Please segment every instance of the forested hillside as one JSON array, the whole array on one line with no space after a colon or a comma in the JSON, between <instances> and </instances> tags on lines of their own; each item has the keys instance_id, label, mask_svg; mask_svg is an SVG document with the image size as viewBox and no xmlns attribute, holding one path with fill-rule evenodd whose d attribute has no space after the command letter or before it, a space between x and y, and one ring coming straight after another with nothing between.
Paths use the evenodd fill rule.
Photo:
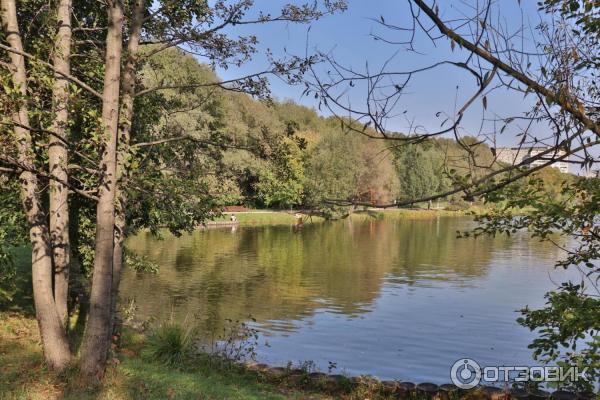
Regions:
<instances>
[{"instance_id":1,"label":"forested hillside","mask_svg":"<svg viewBox=\"0 0 600 400\"><path fill-rule=\"evenodd\" d=\"M451 139L435 139L418 144L406 144L401 141L376 140L347 129L336 118L319 116L315 110L287 101L271 99L254 99L236 89L207 87L205 83L216 81L216 77L210 69L179 50L173 49L152 58L145 68L143 86L168 85L174 88L149 95L138 106L155 113L141 122L154 121L151 126L138 126L138 145L155 147L154 152L163 153L162 146L167 143L172 157L183 157L189 142L194 142L193 158L184 168L195 178L199 193L205 193L214 206L241 204L253 207L287 208L298 207L323 209L325 200L349 199L377 204L389 204L397 200L416 199L451 188L465 176L477 176L494 167L494 158L489 148L467 136L460 144ZM470 162L468 149L476 154L477 166ZM169 169L180 161L173 159L164 166ZM447 200L461 201L461 197L457 195ZM175 140L181 141L181 145L173 146Z\"/></svg>"}]
</instances>

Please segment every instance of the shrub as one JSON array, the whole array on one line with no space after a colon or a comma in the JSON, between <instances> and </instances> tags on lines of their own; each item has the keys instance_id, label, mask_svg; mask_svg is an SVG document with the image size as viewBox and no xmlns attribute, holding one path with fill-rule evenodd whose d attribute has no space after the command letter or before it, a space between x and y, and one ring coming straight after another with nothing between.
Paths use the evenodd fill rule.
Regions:
<instances>
[{"instance_id":1,"label":"shrub","mask_svg":"<svg viewBox=\"0 0 600 400\"><path fill-rule=\"evenodd\" d=\"M245 322L235 321L227 319L222 334L213 345L212 354L216 355L225 360L231 361L235 363L250 360L255 360L257 355L256 352L258 345L259 334L257 329ZM252 317L254 323L255 321Z\"/></svg>"},{"instance_id":2,"label":"shrub","mask_svg":"<svg viewBox=\"0 0 600 400\"><path fill-rule=\"evenodd\" d=\"M163 363L170 366L175 366L180 364L188 358L193 353L195 341L195 329L189 327L185 327L172 321L168 321L159 325L150 336L146 348L147 353L152 359Z\"/></svg>"}]
</instances>

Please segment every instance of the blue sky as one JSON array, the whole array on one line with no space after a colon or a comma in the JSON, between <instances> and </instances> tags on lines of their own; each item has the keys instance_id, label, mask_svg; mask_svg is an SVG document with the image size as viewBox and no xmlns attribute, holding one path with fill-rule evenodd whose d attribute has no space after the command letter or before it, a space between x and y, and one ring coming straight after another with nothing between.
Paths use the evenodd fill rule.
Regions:
<instances>
[{"instance_id":1,"label":"blue sky","mask_svg":"<svg viewBox=\"0 0 600 400\"><path fill-rule=\"evenodd\" d=\"M260 42L259 52L253 61L242 67L217 71L222 78L229 79L261 70L266 65L263 53L267 48L277 55L287 53L303 55L308 47L309 52L321 51L329 52L343 65L364 70L366 63L374 71L393 54L398 52L387 69L398 71L431 64L436 61L447 59L464 62L465 56L457 48L453 53L448 41L441 41L436 48L423 35L417 36L416 47L423 55L405 51L403 47L374 40L370 33L380 33L392 40L398 40L401 36L384 30L373 20L384 16L386 22L404 26L409 24L408 2L404 0L349 0L349 6L346 12L324 18L309 25L278 23L240 28L236 27L235 33L252 33L257 35ZM474 79L463 70L452 67L442 67L428 73L418 75L409 86L398 107L400 115L388 122L387 129L405 133L410 123L422 125L431 131L437 130L445 117L435 117L438 110L450 114L475 92L476 87ZM524 20L534 26L540 19L533 0L522 0L520 6L518 0L499 0L496 4L496 15L511 29L515 29ZM513 116L528 109L528 99L503 89L488 96L488 110L504 117ZM272 92L277 99L288 99L312 107L316 107L316 100L312 97L301 97L302 87L290 86L277 79L271 79ZM480 99L463 118L464 134L477 134L481 124L483 110ZM442 1L439 13L446 18L455 16L466 9L463 3ZM288 1L272 0L256 0L254 7L274 14ZM516 134L521 130L517 125L498 136L498 145L517 145ZM359 86L348 92L347 99L359 107L365 103L365 93ZM487 134L495 129L489 124L483 129ZM538 126L539 136L544 136L545 126ZM454 8L450 4L459 4L461 10Z\"/></svg>"}]
</instances>

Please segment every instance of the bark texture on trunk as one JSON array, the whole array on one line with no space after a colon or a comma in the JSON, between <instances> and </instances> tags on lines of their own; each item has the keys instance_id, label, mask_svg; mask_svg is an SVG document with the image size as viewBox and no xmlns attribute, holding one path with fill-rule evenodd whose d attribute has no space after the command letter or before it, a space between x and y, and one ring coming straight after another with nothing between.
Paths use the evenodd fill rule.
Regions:
<instances>
[{"instance_id":1,"label":"bark texture on trunk","mask_svg":"<svg viewBox=\"0 0 600 400\"><path fill-rule=\"evenodd\" d=\"M117 174L115 230L113 261L113 272L111 304L113 315L111 333L114 325L123 260L124 245L126 225L126 205L127 201L126 194L123 188L128 177L130 135L134 111L133 111L136 82L136 73L138 62L139 46L146 3L146 0L136 0L134 6L127 50L127 56L125 68L123 75L123 92L119 125L119 143L117 157Z\"/></svg>"},{"instance_id":2,"label":"bark texture on trunk","mask_svg":"<svg viewBox=\"0 0 600 400\"><path fill-rule=\"evenodd\" d=\"M54 295L57 311L65 328L67 322L68 314L67 303L68 297L70 252L69 229L68 187L59 182L68 182L67 164L68 160L68 152L65 142L67 136L68 114L68 81L63 77L70 74L71 30L71 0L58 0L57 7L57 34L52 58L55 69L54 82L52 92L52 98L54 117L51 129L56 136L50 136L49 151L49 162L50 174L61 181L50 180L49 202L50 216L50 235L52 246L54 269Z\"/></svg>"},{"instance_id":3,"label":"bark texture on trunk","mask_svg":"<svg viewBox=\"0 0 600 400\"><path fill-rule=\"evenodd\" d=\"M120 65L122 49L123 6L119 0L109 0L108 5L108 26L106 46L104 84L102 104L102 117L104 128L104 147L100 169L103 173L98 190L97 218L94 265L90 302L90 314L83 342L80 368L82 373L88 377L103 378L111 336L110 328L111 326L112 282L114 239L117 148L120 75Z\"/></svg>"},{"instance_id":4,"label":"bark texture on trunk","mask_svg":"<svg viewBox=\"0 0 600 400\"><path fill-rule=\"evenodd\" d=\"M36 175L30 172L24 171L19 176L21 188L21 200L30 228L30 238L32 249L32 277L35 309L46 361L51 369L62 370L69 364L71 357L68 341L55 305L52 283L52 260L50 239L45 214L40 204L38 179ZM32 170L34 166L34 156L30 132L21 126L29 126L27 103L23 101L18 105L12 116L13 121L19 125L14 128L15 138L17 145L19 163L26 169ZM16 51L22 53L23 47L18 25L15 0L0 0L2 23L7 42ZM26 69L24 57L18 54L10 52L12 76L22 95L26 96L27 88Z\"/></svg>"}]
</instances>

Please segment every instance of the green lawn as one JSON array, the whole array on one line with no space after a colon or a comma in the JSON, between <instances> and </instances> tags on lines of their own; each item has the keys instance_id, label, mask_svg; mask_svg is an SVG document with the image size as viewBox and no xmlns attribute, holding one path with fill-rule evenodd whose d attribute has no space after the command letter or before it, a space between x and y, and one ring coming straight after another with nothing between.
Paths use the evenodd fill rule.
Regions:
<instances>
[{"instance_id":1,"label":"green lawn","mask_svg":"<svg viewBox=\"0 0 600 400\"><path fill-rule=\"evenodd\" d=\"M416 208L414 209L358 210L351 214L351 218L355 220L360 220L366 218L389 218L396 219L400 218L417 219L422 219L433 218L439 216L457 216L466 215L467 211L450 211L441 209L439 210L434 209L430 210L422 208ZM293 212L262 210L255 210L251 211L234 213L241 226L272 225L293 225L296 221ZM322 223L324 219L317 216L305 218L305 223ZM223 216L215 220L215 222L228 222L231 213L225 213Z\"/></svg>"},{"instance_id":2,"label":"green lawn","mask_svg":"<svg viewBox=\"0 0 600 400\"><path fill-rule=\"evenodd\" d=\"M287 212L263 210L255 210L257 211L240 212L234 213L241 226L264 225L293 225L296 219L293 212ZM215 220L216 222L225 221L229 221L229 215L232 213L225 213L222 217ZM321 222L324 220L319 217L313 217L306 222Z\"/></svg>"},{"instance_id":3,"label":"green lawn","mask_svg":"<svg viewBox=\"0 0 600 400\"><path fill-rule=\"evenodd\" d=\"M69 400L90 399L191 399L245 399L249 400L270 399L325 399L331 397L268 383L260 379L253 373L234 368L213 367L210 363L200 361L187 363L179 368L168 367L140 356L140 351L143 346L143 336L136 334L126 334L121 347L111 361L104 381L98 387L90 387L79 382L74 372L67 373L63 376L58 376L50 372L45 368L35 320L12 313L0 312L0 399L6 400L21 399L43 400L62 399Z\"/></svg>"}]
</instances>

